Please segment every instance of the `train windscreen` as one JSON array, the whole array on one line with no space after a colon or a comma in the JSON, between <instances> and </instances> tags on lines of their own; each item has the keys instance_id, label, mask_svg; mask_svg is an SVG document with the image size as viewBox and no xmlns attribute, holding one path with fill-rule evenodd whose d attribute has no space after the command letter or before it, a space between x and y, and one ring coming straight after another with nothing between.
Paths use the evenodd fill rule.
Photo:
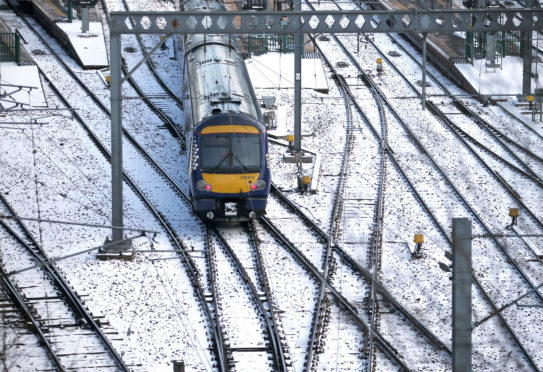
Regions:
<instances>
[{"instance_id":1,"label":"train windscreen","mask_svg":"<svg viewBox=\"0 0 543 372\"><path fill-rule=\"evenodd\" d=\"M200 136L200 163L202 171L206 173L254 173L260 171L261 157L261 139L258 134L238 133L211 133Z\"/></svg>"}]
</instances>

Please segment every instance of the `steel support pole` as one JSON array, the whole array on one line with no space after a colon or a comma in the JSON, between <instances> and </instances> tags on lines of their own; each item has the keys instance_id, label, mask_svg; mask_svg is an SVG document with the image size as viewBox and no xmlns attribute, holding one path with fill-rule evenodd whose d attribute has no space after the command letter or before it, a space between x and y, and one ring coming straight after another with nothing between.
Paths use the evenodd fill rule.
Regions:
<instances>
[{"instance_id":1,"label":"steel support pole","mask_svg":"<svg viewBox=\"0 0 543 372\"><path fill-rule=\"evenodd\" d=\"M111 155L112 177L112 227L112 242L123 240L123 185L122 174L123 170L122 161L122 119L121 112L122 108L121 87L121 35L117 34L113 34L110 38L110 53L111 95Z\"/></svg>"},{"instance_id":2,"label":"steel support pole","mask_svg":"<svg viewBox=\"0 0 543 372\"><path fill-rule=\"evenodd\" d=\"M521 35L523 66L523 85L522 89L523 95L531 95L531 61L532 53L531 55L532 45L532 31L522 31ZM533 4L532 0L526 0L526 8L532 8Z\"/></svg>"},{"instance_id":3,"label":"steel support pole","mask_svg":"<svg viewBox=\"0 0 543 372\"><path fill-rule=\"evenodd\" d=\"M426 82L427 68L426 64L427 60L427 33L423 33L423 55L422 57L423 61L422 82L422 97L421 95L422 103L422 109L425 110L426 108Z\"/></svg>"},{"instance_id":4,"label":"steel support pole","mask_svg":"<svg viewBox=\"0 0 543 372\"><path fill-rule=\"evenodd\" d=\"M82 33L85 33L89 31L89 10L91 10L87 7L81 7L80 12L81 10L81 29Z\"/></svg>"},{"instance_id":5,"label":"steel support pole","mask_svg":"<svg viewBox=\"0 0 543 372\"><path fill-rule=\"evenodd\" d=\"M472 232L471 221L466 218L453 218L452 225L453 259L453 293L452 304L453 308L452 335L453 372L467 372L471 371L472 330L471 320L472 304L471 297L472 275Z\"/></svg>"},{"instance_id":6,"label":"steel support pole","mask_svg":"<svg viewBox=\"0 0 543 372\"><path fill-rule=\"evenodd\" d=\"M73 20L73 7L72 0L68 0L68 4L67 10L68 22L70 22L70 24Z\"/></svg>"},{"instance_id":7,"label":"steel support pole","mask_svg":"<svg viewBox=\"0 0 543 372\"><path fill-rule=\"evenodd\" d=\"M296 33L294 38L295 42L295 47L294 56L295 60L294 93L294 132L295 136L294 141L294 152L301 155L301 114L302 116L301 107L301 61L303 42L303 33ZM296 0L295 3L294 10L301 11L301 0ZM299 18L296 22L300 22ZM301 163L301 156L300 158L300 165Z\"/></svg>"}]
</instances>

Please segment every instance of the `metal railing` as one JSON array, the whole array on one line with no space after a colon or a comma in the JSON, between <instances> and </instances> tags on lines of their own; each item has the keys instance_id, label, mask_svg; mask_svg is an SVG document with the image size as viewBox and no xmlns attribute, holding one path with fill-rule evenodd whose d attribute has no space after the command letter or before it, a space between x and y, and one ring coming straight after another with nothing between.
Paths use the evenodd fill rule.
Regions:
<instances>
[{"instance_id":1,"label":"metal railing","mask_svg":"<svg viewBox=\"0 0 543 372\"><path fill-rule=\"evenodd\" d=\"M18 64L20 64L20 38L18 34L14 33L0 33L0 62L10 62L14 61Z\"/></svg>"},{"instance_id":2,"label":"metal railing","mask_svg":"<svg viewBox=\"0 0 543 372\"><path fill-rule=\"evenodd\" d=\"M262 54L268 52L273 52L288 53L294 51L294 35L250 35L248 41L248 54L249 56Z\"/></svg>"}]
</instances>

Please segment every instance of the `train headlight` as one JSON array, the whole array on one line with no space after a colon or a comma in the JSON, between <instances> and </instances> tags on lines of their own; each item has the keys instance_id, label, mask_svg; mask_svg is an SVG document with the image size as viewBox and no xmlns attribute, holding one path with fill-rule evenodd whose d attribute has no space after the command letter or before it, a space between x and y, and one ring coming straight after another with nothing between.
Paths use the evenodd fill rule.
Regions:
<instances>
[{"instance_id":1,"label":"train headlight","mask_svg":"<svg viewBox=\"0 0 543 372\"><path fill-rule=\"evenodd\" d=\"M201 180L197 182L196 185L197 190L202 191L211 191L211 185L206 183L205 181Z\"/></svg>"},{"instance_id":2,"label":"train headlight","mask_svg":"<svg viewBox=\"0 0 543 372\"><path fill-rule=\"evenodd\" d=\"M257 182L251 185L252 190L264 190L266 186L266 184L264 180L258 180Z\"/></svg>"}]
</instances>

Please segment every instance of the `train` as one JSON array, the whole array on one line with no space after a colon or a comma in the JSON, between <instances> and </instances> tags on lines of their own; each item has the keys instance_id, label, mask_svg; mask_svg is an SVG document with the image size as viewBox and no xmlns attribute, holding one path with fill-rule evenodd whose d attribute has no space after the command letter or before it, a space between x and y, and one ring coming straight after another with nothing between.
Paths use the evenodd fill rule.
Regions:
<instances>
[{"instance_id":1,"label":"train","mask_svg":"<svg viewBox=\"0 0 543 372\"><path fill-rule=\"evenodd\" d=\"M187 145L189 186L192 205L195 212L206 222L223 221L246 221L258 218L264 214L270 189L271 179L269 164L267 131L257 99L243 59L238 51L237 42L231 36L225 35L194 34L185 36L178 45L183 47L183 58L179 58L183 79L183 100L185 115L185 132ZM185 11L225 11L224 6L217 1L188 0L180 2L180 10Z\"/></svg>"}]
</instances>

